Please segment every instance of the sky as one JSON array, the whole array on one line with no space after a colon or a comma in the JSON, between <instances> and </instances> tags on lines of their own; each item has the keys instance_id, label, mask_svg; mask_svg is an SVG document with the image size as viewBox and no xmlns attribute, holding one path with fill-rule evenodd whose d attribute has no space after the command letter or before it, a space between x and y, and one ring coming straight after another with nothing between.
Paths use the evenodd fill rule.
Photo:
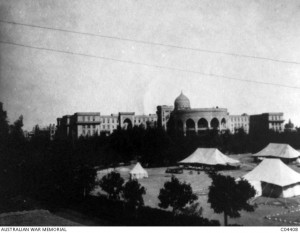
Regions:
<instances>
[{"instance_id":1,"label":"sky","mask_svg":"<svg viewBox=\"0 0 300 233\"><path fill-rule=\"evenodd\" d=\"M107 36L107 38L0 22L0 41L55 50L70 52L74 54L34 49L0 42L0 100L8 114L8 118L11 124L22 114L24 118L24 129L30 130L36 124L43 126L56 123L56 118L77 112L99 112L103 115L127 111L143 114L155 113L157 105L173 105L175 99L182 91L190 100L192 108L213 107L217 106L227 108L230 114L257 114L265 112L283 112L287 123L290 118L295 125L300 126L300 26L300 2L296 0L247 0L243 1L231 0L105 0L0 0L0 20L4 21ZM134 42L130 40L144 41L154 43L198 49L202 51ZM204 75L200 73L215 74L242 80L253 80L249 82ZM108 58L112 60L76 55L76 53ZM245 55L249 57L227 55L223 53ZM262 84L257 82L280 84L279 86ZM207 53L202 50L216 51L221 53ZM152 66L139 65L134 63L144 63ZM128 40L118 40L111 37L123 38ZM133 63L126 63L115 60L129 61ZM262 57L272 60L253 58ZM291 62L279 62L274 60L287 61ZM160 67L168 67L173 69L165 69Z\"/></svg>"}]
</instances>

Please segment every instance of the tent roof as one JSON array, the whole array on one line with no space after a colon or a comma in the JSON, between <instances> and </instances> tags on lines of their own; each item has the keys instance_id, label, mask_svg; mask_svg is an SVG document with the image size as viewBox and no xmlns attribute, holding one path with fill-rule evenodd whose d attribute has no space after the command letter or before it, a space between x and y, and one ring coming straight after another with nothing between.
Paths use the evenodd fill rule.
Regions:
<instances>
[{"instance_id":1,"label":"tent roof","mask_svg":"<svg viewBox=\"0 0 300 233\"><path fill-rule=\"evenodd\" d=\"M138 162L130 172L130 174L148 174L146 170L142 167L140 163Z\"/></svg>"},{"instance_id":2,"label":"tent roof","mask_svg":"<svg viewBox=\"0 0 300 233\"><path fill-rule=\"evenodd\" d=\"M269 143L268 146L259 152L255 154L253 154L253 156L258 157L272 157L285 158L289 159L296 158L300 156L300 152L297 151L289 145L287 144Z\"/></svg>"},{"instance_id":3,"label":"tent roof","mask_svg":"<svg viewBox=\"0 0 300 233\"><path fill-rule=\"evenodd\" d=\"M293 184L300 182L300 174L295 171L282 162L280 159L264 159L263 161L250 172L244 176L242 177L245 179L251 181L263 181L269 183L270 183L281 186L285 186Z\"/></svg>"},{"instance_id":4,"label":"tent roof","mask_svg":"<svg viewBox=\"0 0 300 233\"><path fill-rule=\"evenodd\" d=\"M228 157L215 148L199 148L194 152L190 155L190 156L183 160L178 163L195 163L199 164L218 165L222 165L235 164L239 163L239 161Z\"/></svg>"}]
</instances>

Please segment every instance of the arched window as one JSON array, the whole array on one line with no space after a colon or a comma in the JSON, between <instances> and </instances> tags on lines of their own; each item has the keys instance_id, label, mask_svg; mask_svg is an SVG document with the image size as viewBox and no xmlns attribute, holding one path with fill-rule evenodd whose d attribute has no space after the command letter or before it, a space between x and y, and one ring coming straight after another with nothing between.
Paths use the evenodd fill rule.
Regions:
<instances>
[{"instance_id":1,"label":"arched window","mask_svg":"<svg viewBox=\"0 0 300 233\"><path fill-rule=\"evenodd\" d=\"M187 130L191 130L189 131L194 130L195 130L195 123L192 119L188 119L186 122L186 126Z\"/></svg>"},{"instance_id":2,"label":"arched window","mask_svg":"<svg viewBox=\"0 0 300 233\"><path fill-rule=\"evenodd\" d=\"M224 118L222 118L221 123L222 129L225 129L226 127L226 119Z\"/></svg>"},{"instance_id":3,"label":"arched window","mask_svg":"<svg viewBox=\"0 0 300 233\"><path fill-rule=\"evenodd\" d=\"M206 119L202 118L198 121L198 128L201 129L206 128L204 129L208 128L208 121Z\"/></svg>"},{"instance_id":4,"label":"arched window","mask_svg":"<svg viewBox=\"0 0 300 233\"><path fill-rule=\"evenodd\" d=\"M219 122L217 118L214 118L212 119L210 124L213 129L218 129L219 127Z\"/></svg>"},{"instance_id":5,"label":"arched window","mask_svg":"<svg viewBox=\"0 0 300 233\"><path fill-rule=\"evenodd\" d=\"M125 129L132 128L132 123L130 119L126 118L123 122L123 124Z\"/></svg>"}]
</instances>

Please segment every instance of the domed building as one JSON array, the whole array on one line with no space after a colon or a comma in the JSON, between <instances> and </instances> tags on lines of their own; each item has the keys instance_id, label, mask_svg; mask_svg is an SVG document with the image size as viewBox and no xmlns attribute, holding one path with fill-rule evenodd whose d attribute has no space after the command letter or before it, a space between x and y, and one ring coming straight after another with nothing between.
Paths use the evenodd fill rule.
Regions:
<instances>
[{"instance_id":1,"label":"domed building","mask_svg":"<svg viewBox=\"0 0 300 233\"><path fill-rule=\"evenodd\" d=\"M226 130L229 117L229 115L226 108L221 108L217 107L213 108L191 108L190 101L187 96L182 93L175 99L173 111L169 111L169 118L167 115L164 111L165 109L170 110L171 106L158 106L157 110L158 120L158 124L166 127L167 119L170 118L173 122L172 127L174 127L176 131L183 131L184 135L189 134L196 134L200 131L203 131L209 129Z\"/></svg>"},{"instance_id":2,"label":"domed building","mask_svg":"<svg viewBox=\"0 0 300 233\"><path fill-rule=\"evenodd\" d=\"M190 102L188 98L181 92L181 93L175 100L174 104L175 110L179 110L190 109Z\"/></svg>"}]
</instances>

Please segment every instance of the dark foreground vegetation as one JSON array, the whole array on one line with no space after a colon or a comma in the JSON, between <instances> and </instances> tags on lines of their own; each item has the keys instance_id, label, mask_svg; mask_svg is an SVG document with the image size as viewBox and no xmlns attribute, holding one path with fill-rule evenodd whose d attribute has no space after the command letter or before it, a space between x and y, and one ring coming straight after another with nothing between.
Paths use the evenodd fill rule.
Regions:
<instances>
[{"instance_id":1,"label":"dark foreground vegetation","mask_svg":"<svg viewBox=\"0 0 300 233\"><path fill-rule=\"evenodd\" d=\"M76 209L89 215L113 219L122 225L218 225L216 221L210 221L201 217L182 212L176 213L159 209L154 209L141 205L133 211L124 201L136 198L131 196L130 191L119 200L111 200L106 197L92 197L88 195L95 185L96 168L103 168L115 166L121 163L126 164L133 160L138 160L146 167L175 165L177 161L186 157L198 147L216 147L225 153L235 153L256 152L271 142L279 142L288 143L296 149L300 149L300 131L280 133L271 132L261 135L249 136L241 130L233 135L228 132L207 131L195 136L184 137L173 132L167 132L158 128L150 128L136 127L126 130L118 129L109 137L101 135L88 138L81 138L77 140L67 139L55 139L51 141L46 132L37 132L29 141L23 137L23 120L22 116L12 124L8 122L4 113L0 111L0 212L34 208L37 202L52 208L60 207ZM137 184L128 184L127 189L139 188Z\"/></svg>"},{"instance_id":2,"label":"dark foreground vegetation","mask_svg":"<svg viewBox=\"0 0 300 233\"><path fill-rule=\"evenodd\" d=\"M211 221L207 219L197 216L193 216L182 214L175 215L171 212L155 208L152 208L144 206L139 208L138 212L134 212L121 201L115 201L111 200L104 196L100 196L98 197L90 197L84 202L77 206L77 210L91 216L97 216L103 219L114 222L116 225L137 226L220 226L219 222L214 220Z\"/></svg>"}]
</instances>

